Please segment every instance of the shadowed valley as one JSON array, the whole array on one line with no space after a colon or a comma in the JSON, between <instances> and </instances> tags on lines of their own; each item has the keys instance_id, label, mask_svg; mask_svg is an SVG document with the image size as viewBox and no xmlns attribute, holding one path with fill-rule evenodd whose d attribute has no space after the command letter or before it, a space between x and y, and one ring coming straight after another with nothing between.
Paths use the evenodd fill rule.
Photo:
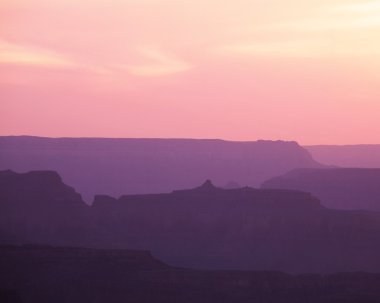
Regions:
<instances>
[{"instance_id":1,"label":"shadowed valley","mask_svg":"<svg viewBox=\"0 0 380 303\"><path fill-rule=\"evenodd\" d=\"M0 246L0 301L11 303L30 303L34 302L45 303L55 302L60 303L78 302L85 303L99 302L164 303L211 303L216 302L227 303L231 302L244 303L252 302L263 303L375 303L380 301L380 274L360 273L342 273L327 275L308 274L302 275L292 275L280 272L222 271L203 271L170 267L154 258L149 253L144 251L87 249L40 246Z\"/></svg>"}]
</instances>

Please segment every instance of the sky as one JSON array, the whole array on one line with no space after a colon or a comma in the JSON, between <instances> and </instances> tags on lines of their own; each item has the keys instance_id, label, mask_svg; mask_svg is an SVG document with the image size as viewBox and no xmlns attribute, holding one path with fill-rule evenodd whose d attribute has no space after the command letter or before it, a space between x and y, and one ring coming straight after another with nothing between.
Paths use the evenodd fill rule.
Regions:
<instances>
[{"instance_id":1,"label":"sky","mask_svg":"<svg viewBox=\"0 0 380 303\"><path fill-rule=\"evenodd\" d=\"M339 144L380 143L380 1L336 0L58 0L0 0L0 135L31 135L57 137L107 137L218 138L230 140L295 140L302 144Z\"/></svg>"}]
</instances>

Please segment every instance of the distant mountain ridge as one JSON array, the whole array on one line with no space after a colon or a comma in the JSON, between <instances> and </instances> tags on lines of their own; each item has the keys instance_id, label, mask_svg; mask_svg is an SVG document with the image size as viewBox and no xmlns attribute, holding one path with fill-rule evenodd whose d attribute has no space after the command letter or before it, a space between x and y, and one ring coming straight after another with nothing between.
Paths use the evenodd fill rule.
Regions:
<instances>
[{"instance_id":1,"label":"distant mountain ridge","mask_svg":"<svg viewBox=\"0 0 380 303\"><path fill-rule=\"evenodd\" d=\"M331 168L327 169L297 169L280 176L272 178L262 184L262 188L271 189L280 189L299 190L311 193L320 199L323 205L330 208L345 209L362 209L367 210L380 211L380 168Z\"/></svg>"},{"instance_id":2,"label":"distant mountain ridge","mask_svg":"<svg viewBox=\"0 0 380 303\"><path fill-rule=\"evenodd\" d=\"M0 137L0 169L11 169L15 171L22 172L33 170L53 170L58 172L65 180L69 184L78 189L87 201L92 201L94 194L105 194L115 196L119 196L123 194L139 194L163 192L169 192L174 189L194 187L207 179L212 179L215 184L222 186L226 184L237 183L243 186L258 186L268 178L284 173L292 169L306 167L321 167L322 165L313 160L309 153L295 142L273 141L234 142L230 141L201 139L131 139L85 138L45 138L39 137L17 136L15 137Z\"/></svg>"},{"instance_id":3,"label":"distant mountain ridge","mask_svg":"<svg viewBox=\"0 0 380 303\"><path fill-rule=\"evenodd\" d=\"M21 174L8 171L0 173L0 243L10 244L36 243L69 246L148 250L155 256L171 265L202 269L227 269L276 270L299 273L310 272L365 271L380 272L380 214L376 212L331 210L321 206L319 200L308 193L291 190L257 189L246 187L235 189L224 189L216 187L209 181L198 187L187 190L178 190L171 193L139 195L125 195L118 198L103 195L97 196L92 206L86 205L75 191L61 181L59 186L50 187L60 179L55 172L36 172ZM45 179L46 188L40 184Z\"/></svg>"},{"instance_id":4,"label":"distant mountain ridge","mask_svg":"<svg viewBox=\"0 0 380 303\"><path fill-rule=\"evenodd\" d=\"M308 150L315 160L319 162L327 165L331 165L350 168L380 168L380 144L360 144L356 145L318 145L304 146L304 148Z\"/></svg>"}]
</instances>

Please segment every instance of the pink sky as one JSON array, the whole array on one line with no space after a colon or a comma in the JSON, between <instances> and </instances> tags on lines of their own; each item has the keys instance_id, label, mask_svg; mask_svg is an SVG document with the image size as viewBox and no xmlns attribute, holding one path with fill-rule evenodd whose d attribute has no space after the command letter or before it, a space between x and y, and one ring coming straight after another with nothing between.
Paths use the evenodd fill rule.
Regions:
<instances>
[{"instance_id":1,"label":"pink sky","mask_svg":"<svg viewBox=\"0 0 380 303\"><path fill-rule=\"evenodd\" d=\"M0 0L0 135L12 135L124 137L166 137L219 138L235 140L276 139L295 140L303 144L333 144L380 143L380 1L336 0L225 0Z\"/></svg>"}]
</instances>

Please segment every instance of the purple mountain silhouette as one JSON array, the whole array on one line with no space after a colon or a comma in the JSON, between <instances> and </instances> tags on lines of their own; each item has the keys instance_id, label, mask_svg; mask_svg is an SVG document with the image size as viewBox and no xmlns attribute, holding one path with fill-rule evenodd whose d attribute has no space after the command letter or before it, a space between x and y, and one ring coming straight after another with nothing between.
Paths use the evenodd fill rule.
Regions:
<instances>
[{"instance_id":1,"label":"purple mountain silhouette","mask_svg":"<svg viewBox=\"0 0 380 303\"><path fill-rule=\"evenodd\" d=\"M380 211L380 169L352 168L334 168L330 169L300 169L289 172L281 176L270 179L263 183L262 188L301 190L307 192L309 192L318 197L323 205L330 208L345 209L360 209Z\"/></svg>"},{"instance_id":2,"label":"purple mountain silhouette","mask_svg":"<svg viewBox=\"0 0 380 303\"><path fill-rule=\"evenodd\" d=\"M91 201L94 195L99 193L117 196L124 194L167 192L176 189L195 187L206 179L211 179L221 187L232 181L243 186L258 186L268 178L284 173L292 169L306 167L322 167L314 161L307 151L294 142L272 141L242 142L231 142L219 140L161 139L93 139L67 138L57 139L33 137L0 137L0 169L10 169L20 172L25 172L31 170L53 170L58 172L68 184L75 186L87 201Z\"/></svg>"},{"instance_id":3,"label":"purple mountain silhouette","mask_svg":"<svg viewBox=\"0 0 380 303\"><path fill-rule=\"evenodd\" d=\"M37 243L107 248L150 250L155 256L172 265L204 269L280 270L290 272L329 272L362 270L380 273L380 214L376 212L332 210L321 206L318 199L307 193L291 190L256 189L248 187L233 189L218 188L209 181L198 187L161 194L125 195L117 199L109 196L97 196L92 206L86 205L74 190L63 183L54 172L36 172L21 174L8 171L0 173L0 243Z\"/></svg>"},{"instance_id":4,"label":"purple mountain silhouette","mask_svg":"<svg viewBox=\"0 0 380 303\"><path fill-rule=\"evenodd\" d=\"M364 145L325 145L305 146L305 147L317 161L324 164L345 167L368 168L380 168L380 144L367 145L363 144Z\"/></svg>"}]
</instances>

